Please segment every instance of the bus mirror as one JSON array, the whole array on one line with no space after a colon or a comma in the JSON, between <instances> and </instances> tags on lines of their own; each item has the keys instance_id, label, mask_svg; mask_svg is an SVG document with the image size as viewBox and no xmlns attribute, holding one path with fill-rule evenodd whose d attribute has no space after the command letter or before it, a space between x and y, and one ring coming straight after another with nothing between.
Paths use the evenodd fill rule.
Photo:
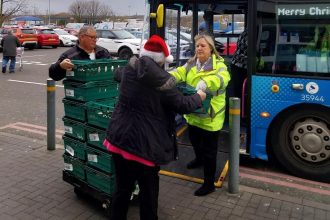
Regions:
<instances>
[{"instance_id":1,"label":"bus mirror","mask_svg":"<svg viewBox=\"0 0 330 220\"><path fill-rule=\"evenodd\" d=\"M156 18L157 27L159 28L163 27L164 13L164 6L163 4L159 4L158 9L157 7L157 12L155 13L150 13L150 17L152 18Z\"/></svg>"}]
</instances>

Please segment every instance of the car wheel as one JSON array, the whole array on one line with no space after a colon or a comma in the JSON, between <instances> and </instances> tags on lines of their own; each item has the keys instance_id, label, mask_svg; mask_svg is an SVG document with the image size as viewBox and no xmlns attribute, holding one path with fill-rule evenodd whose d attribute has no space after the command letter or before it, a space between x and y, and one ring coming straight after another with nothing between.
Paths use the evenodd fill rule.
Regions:
<instances>
[{"instance_id":1,"label":"car wheel","mask_svg":"<svg viewBox=\"0 0 330 220\"><path fill-rule=\"evenodd\" d=\"M58 46L53 45L52 48L57 48Z\"/></svg>"},{"instance_id":2,"label":"car wheel","mask_svg":"<svg viewBox=\"0 0 330 220\"><path fill-rule=\"evenodd\" d=\"M119 53L119 59L123 60L127 60L131 58L133 55L132 51L128 48L124 48L120 50Z\"/></svg>"},{"instance_id":3,"label":"car wheel","mask_svg":"<svg viewBox=\"0 0 330 220\"><path fill-rule=\"evenodd\" d=\"M60 47L64 47L63 41L60 41Z\"/></svg>"},{"instance_id":4,"label":"car wheel","mask_svg":"<svg viewBox=\"0 0 330 220\"><path fill-rule=\"evenodd\" d=\"M277 120L272 127L271 136L271 145L276 158L281 165L295 175L305 178L328 182L330 182L330 118L329 109L325 109L309 107L304 107L304 109L297 111L297 109L290 111L281 119Z\"/></svg>"}]
</instances>

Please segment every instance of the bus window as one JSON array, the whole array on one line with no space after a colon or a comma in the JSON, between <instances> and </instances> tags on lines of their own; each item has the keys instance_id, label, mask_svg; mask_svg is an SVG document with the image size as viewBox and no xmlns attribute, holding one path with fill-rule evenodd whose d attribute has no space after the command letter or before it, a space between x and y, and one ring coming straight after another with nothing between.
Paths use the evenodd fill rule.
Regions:
<instances>
[{"instance_id":1,"label":"bus window","mask_svg":"<svg viewBox=\"0 0 330 220\"><path fill-rule=\"evenodd\" d=\"M263 66L256 70L262 73L272 74L301 75L306 75L329 76L330 68L330 16L317 12L316 8L322 9L326 9L327 5L323 4L281 4L270 4L263 8L266 10L258 12L264 15L261 20L258 43L258 50Z\"/></svg>"}]
</instances>

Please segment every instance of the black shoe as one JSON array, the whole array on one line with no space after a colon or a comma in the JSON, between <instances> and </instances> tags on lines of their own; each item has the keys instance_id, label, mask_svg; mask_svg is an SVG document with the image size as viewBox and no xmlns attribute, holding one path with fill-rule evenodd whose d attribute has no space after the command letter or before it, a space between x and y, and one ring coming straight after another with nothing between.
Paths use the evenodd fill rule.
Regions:
<instances>
[{"instance_id":1,"label":"black shoe","mask_svg":"<svg viewBox=\"0 0 330 220\"><path fill-rule=\"evenodd\" d=\"M209 194L215 191L215 187L213 183L211 184L204 184L198 189L194 192L194 195L197 196L204 196Z\"/></svg>"},{"instance_id":2,"label":"black shoe","mask_svg":"<svg viewBox=\"0 0 330 220\"><path fill-rule=\"evenodd\" d=\"M187 169L193 169L198 168L203 166L202 162L199 160L195 159L191 161L187 164L186 168L187 166Z\"/></svg>"},{"instance_id":3,"label":"black shoe","mask_svg":"<svg viewBox=\"0 0 330 220\"><path fill-rule=\"evenodd\" d=\"M15 73L15 71L13 70L8 73Z\"/></svg>"},{"instance_id":4,"label":"black shoe","mask_svg":"<svg viewBox=\"0 0 330 220\"><path fill-rule=\"evenodd\" d=\"M2 73L6 73L6 68L2 68Z\"/></svg>"}]
</instances>

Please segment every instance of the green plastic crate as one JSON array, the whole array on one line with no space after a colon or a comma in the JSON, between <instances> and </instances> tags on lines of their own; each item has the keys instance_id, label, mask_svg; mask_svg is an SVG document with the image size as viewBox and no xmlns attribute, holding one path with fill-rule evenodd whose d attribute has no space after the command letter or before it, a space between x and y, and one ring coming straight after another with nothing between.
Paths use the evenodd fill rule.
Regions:
<instances>
[{"instance_id":1,"label":"green plastic crate","mask_svg":"<svg viewBox=\"0 0 330 220\"><path fill-rule=\"evenodd\" d=\"M95 102L93 101L86 103L87 117L87 122L88 124L102 128L107 128L110 119L116 104L117 99L110 99L112 100L108 100L100 102Z\"/></svg>"},{"instance_id":2,"label":"green plastic crate","mask_svg":"<svg viewBox=\"0 0 330 220\"><path fill-rule=\"evenodd\" d=\"M84 161L86 160L85 147L85 143L74 139L64 135L63 137L65 152L70 155L70 156L75 157Z\"/></svg>"},{"instance_id":3,"label":"green plastic crate","mask_svg":"<svg viewBox=\"0 0 330 220\"><path fill-rule=\"evenodd\" d=\"M67 71L66 76L67 79L84 82L94 81L107 80L113 80L113 74L114 70L121 66L123 66L127 65L127 60L120 60L102 59L99 59L95 60L71 60L74 65L72 71Z\"/></svg>"},{"instance_id":4,"label":"green plastic crate","mask_svg":"<svg viewBox=\"0 0 330 220\"><path fill-rule=\"evenodd\" d=\"M92 101L100 99L112 98L118 96L118 84L113 82L109 80L105 81L95 81L84 83L71 81L67 80L63 80L64 87L65 93L65 98L70 99L81 101Z\"/></svg>"},{"instance_id":5,"label":"green plastic crate","mask_svg":"<svg viewBox=\"0 0 330 220\"><path fill-rule=\"evenodd\" d=\"M76 100L71 100L64 98L62 101L64 105L64 108L65 116L68 117L81 121L85 121L86 119L86 115L85 102L75 101Z\"/></svg>"},{"instance_id":6,"label":"green plastic crate","mask_svg":"<svg viewBox=\"0 0 330 220\"><path fill-rule=\"evenodd\" d=\"M105 129L96 128L94 127L85 125L85 131L87 139L86 141L88 144L103 150L107 149L103 146L103 141L104 141L106 137L106 133Z\"/></svg>"},{"instance_id":7,"label":"green plastic crate","mask_svg":"<svg viewBox=\"0 0 330 220\"><path fill-rule=\"evenodd\" d=\"M177 88L185 95L192 95L196 93L197 92L195 88L191 86L186 84L187 83L179 83L178 85L177 83ZM206 98L205 99L202 103L202 107L198 109L195 110L194 113L207 113L210 106L210 102L212 97L212 95L208 94L206 94Z\"/></svg>"},{"instance_id":8,"label":"green plastic crate","mask_svg":"<svg viewBox=\"0 0 330 220\"><path fill-rule=\"evenodd\" d=\"M79 159L63 154L64 164L64 170L68 171L69 172L73 175L82 180L84 180L86 179L85 168L85 164L80 161Z\"/></svg>"},{"instance_id":9,"label":"green plastic crate","mask_svg":"<svg viewBox=\"0 0 330 220\"><path fill-rule=\"evenodd\" d=\"M93 187L102 191L110 195L112 195L114 191L115 185L115 176L111 174L107 174L99 171L90 167L86 166L85 168L86 174L87 183Z\"/></svg>"},{"instance_id":10,"label":"green plastic crate","mask_svg":"<svg viewBox=\"0 0 330 220\"><path fill-rule=\"evenodd\" d=\"M90 147L86 147L86 150L87 164L97 168L108 173L114 173L114 166L112 158L112 155L107 151L104 152L99 150L95 148Z\"/></svg>"},{"instance_id":11,"label":"green plastic crate","mask_svg":"<svg viewBox=\"0 0 330 220\"><path fill-rule=\"evenodd\" d=\"M86 139L85 128L84 123L72 119L66 118L68 117L63 117L64 127L65 135L78 139L82 141L85 141Z\"/></svg>"}]
</instances>

